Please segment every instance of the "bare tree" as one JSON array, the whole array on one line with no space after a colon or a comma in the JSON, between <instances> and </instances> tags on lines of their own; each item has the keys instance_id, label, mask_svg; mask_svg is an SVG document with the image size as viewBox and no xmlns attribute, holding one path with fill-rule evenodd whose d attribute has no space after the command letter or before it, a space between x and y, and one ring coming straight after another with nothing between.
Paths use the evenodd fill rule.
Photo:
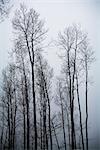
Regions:
<instances>
[{"instance_id":1,"label":"bare tree","mask_svg":"<svg viewBox=\"0 0 100 150\"><path fill-rule=\"evenodd\" d=\"M58 87L59 99L61 108L61 112L62 124L63 131L64 145L64 149L67 150L66 137L65 129L65 125L64 112L64 103L63 105L64 99L63 94L62 89L63 91L62 84L62 83L60 79L58 81Z\"/></svg>"},{"instance_id":2,"label":"bare tree","mask_svg":"<svg viewBox=\"0 0 100 150\"><path fill-rule=\"evenodd\" d=\"M16 128L15 130L16 126L15 128L16 124L16 118L17 106L16 91L17 89L16 82L15 67L12 65L11 65L7 68L9 69L5 72L4 72L3 76L4 74L4 80L3 89L5 100L4 98L3 104L6 109L6 115L7 121L6 119L7 127L6 125L7 129L7 137L8 141L6 141L5 146L9 148L7 149L12 149L14 150L15 146L15 140Z\"/></svg>"},{"instance_id":3,"label":"bare tree","mask_svg":"<svg viewBox=\"0 0 100 150\"><path fill-rule=\"evenodd\" d=\"M57 135L54 123L53 124L53 120L51 120L52 124L52 129L53 127L54 134L56 141L58 150L60 150L60 147Z\"/></svg>"},{"instance_id":4,"label":"bare tree","mask_svg":"<svg viewBox=\"0 0 100 150\"><path fill-rule=\"evenodd\" d=\"M18 71L20 75L19 82L21 82L21 84L19 84L19 88L21 92L22 97L21 95L20 100L22 101L23 113L23 125L24 129L23 127L24 131L24 148L25 150L27 146L27 149L30 149L30 116L29 118L30 114L29 101L29 82L28 77L29 73L28 72L29 70L27 64L27 60L25 60L26 53L25 52L22 46L22 45L21 41L17 40L15 42L15 47L13 51L13 55L15 59L16 70ZM27 140L27 145L26 143Z\"/></svg>"},{"instance_id":5,"label":"bare tree","mask_svg":"<svg viewBox=\"0 0 100 150\"><path fill-rule=\"evenodd\" d=\"M83 69L83 70L85 73L85 94L86 108L86 122L85 120L86 124L86 149L88 150L89 149L88 146L89 146L88 141L88 89L89 75L89 71L91 64L95 59L94 57L94 53L91 47L90 46L89 41L86 35L86 39L83 43L81 50L81 59L80 59Z\"/></svg>"},{"instance_id":6,"label":"bare tree","mask_svg":"<svg viewBox=\"0 0 100 150\"><path fill-rule=\"evenodd\" d=\"M34 80L35 72L35 55L36 51L40 49L41 45L42 40L43 42L44 36L46 32L44 28L44 22L39 19L39 15L34 9L30 9L28 13L27 8L26 10L25 6L21 5L20 10L17 11L15 17L13 21L13 25L14 29L18 32L20 37L22 41L24 46L26 49L28 53L31 67L32 81L32 86L33 102L33 109L34 121L34 125L35 141L35 150L37 150L37 124L36 109L36 105L35 88L35 78Z\"/></svg>"},{"instance_id":7,"label":"bare tree","mask_svg":"<svg viewBox=\"0 0 100 150\"><path fill-rule=\"evenodd\" d=\"M80 66L78 65L82 63L80 61L81 53L81 52L83 48L84 47L86 51L86 48L84 46L86 42L87 42L87 35L83 32L82 31L78 26L74 25L65 29L63 33L59 33L59 39L58 46L62 49L64 50L64 54L62 54L64 59L64 66L63 73L65 74L66 82L66 86L68 90L69 99L70 103L70 111L71 129L71 143L72 149L76 148L76 138L75 131L74 114L75 92L77 88L77 82L75 78L77 70L79 70ZM83 148L84 150L84 145L82 129L82 122L80 122L81 132L82 142ZM87 74L86 76L86 92L87 90ZM87 99L86 101L86 112L87 110ZM87 91L86 93L86 100L87 98ZM80 111L81 110L79 106L79 113ZM86 73L87 71L87 66L86 68ZM87 112L85 113L87 114ZM85 115L87 116L89 115Z\"/></svg>"},{"instance_id":8,"label":"bare tree","mask_svg":"<svg viewBox=\"0 0 100 150\"><path fill-rule=\"evenodd\" d=\"M82 142L82 146L83 150L85 149L84 144L84 140L83 131L82 118L82 114L80 102L79 89L79 85L78 76L76 72L76 79L77 89L77 93L78 105L79 109L80 121L80 126L81 134Z\"/></svg>"},{"instance_id":9,"label":"bare tree","mask_svg":"<svg viewBox=\"0 0 100 150\"><path fill-rule=\"evenodd\" d=\"M40 84L39 84L41 88L42 92L41 90L41 94L43 94L44 103L42 103L43 107L42 105L43 112L45 112L45 115L43 115L43 118L45 118L45 122L44 120L43 123L44 121L45 127L44 125L45 129L45 132L44 133L46 134L47 134L49 133L45 133L46 132L47 132L46 130L47 126L45 123L46 123L46 115L48 118L49 130L50 144L50 148L51 150L53 149L52 145L53 146L52 142L52 138L51 125L51 110L50 99L49 95L50 91L50 80L52 76L52 71L53 70L49 69L49 67L46 61L45 60L44 62L42 57L38 52L37 59L39 64L38 65L38 72ZM48 116L47 116L46 111L48 110ZM45 142L42 143L45 144Z\"/></svg>"}]
</instances>

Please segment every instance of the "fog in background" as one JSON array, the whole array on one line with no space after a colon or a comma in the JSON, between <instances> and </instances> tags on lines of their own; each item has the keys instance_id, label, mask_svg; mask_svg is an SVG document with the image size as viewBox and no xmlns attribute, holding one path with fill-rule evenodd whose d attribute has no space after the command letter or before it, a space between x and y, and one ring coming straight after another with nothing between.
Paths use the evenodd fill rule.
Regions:
<instances>
[{"instance_id":1,"label":"fog in background","mask_svg":"<svg viewBox=\"0 0 100 150\"><path fill-rule=\"evenodd\" d=\"M100 99L99 101L100 95L100 78L99 80L100 72L100 40L99 42L100 36L100 1L98 0L39 0L24 0L25 5L30 8L34 8L40 15L41 19L45 19L45 26L49 29L48 34L48 38L47 36L48 43L52 41L57 39L57 35L59 31L63 31L65 27L73 24L74 23L78 23L81 25L82 29L86 31L90 40L91 45L95 53L96 60L92 66L90 72L90 76L89 97L89 129L91 140L97 139L94 141L97 142L98 148L100 145L98 145L100 140L100 128L99 130L100 122L100 110L99 112L100 106ZM1 23L0 24L0 75L2 70L9 60L8 53L13 47L13 35L12 22L11 22L14 15L15 10L20 7L19 6L21 1L22 4L22 0L12 0L13 7L12 7L8 18L7 18ZM57 56L58 50L56 46L49 46L47 49L46 53L49 63L54 69L54 74L57 75L60 71L60 61Z\"/></svg>"}]
</instances>

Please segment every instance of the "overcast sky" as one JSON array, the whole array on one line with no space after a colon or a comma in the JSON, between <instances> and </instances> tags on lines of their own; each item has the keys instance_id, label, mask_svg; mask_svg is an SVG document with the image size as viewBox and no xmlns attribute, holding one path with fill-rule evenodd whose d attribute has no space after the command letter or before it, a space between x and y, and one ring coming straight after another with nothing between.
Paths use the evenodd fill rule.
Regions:
<instances>
[{"instance_id":1,"label":"overcast sky","mask_svg":"<svg viewBox=\"0 0 100 150\"><path fill-rule=\"evenodd\" d=\"M48 29L49 29L48 36L48 40L51 41L52 39L56 39L58 32L63 30L66 26L70 25L73 23L80 23L83 29L88 32L89 39L94 51L95 51L96 61L92 66L91 75L90 75L93 82L93 84L91 85L89 94L90 98L89 104L91 122L95 129L94 131L92 130L93 133L96 132L98 133L98 131L100 123L100 110L99 112L100 106L100 99L99 101L100 95L100 45L100 40L99 42L100 36L100 5L99 0L24 0L24 2L27 6L31 8L32 7L39 13L41 18L45 20L45 24ZM5 21L0 24L0 71L7 64L8 60L8 50L12 48L13 42L12 26L11 22L13 15L14 17L14 12L19 6L20 2L22 2L22 0L14 0L14 5L10 13L9 18L5 19ZM50 64L54 67L55 72L59 72L59 62L56 53L57 53L57 49L52 47L48 49L48 56L49 54L48 60Z\"/></svg>"}]
</instances>

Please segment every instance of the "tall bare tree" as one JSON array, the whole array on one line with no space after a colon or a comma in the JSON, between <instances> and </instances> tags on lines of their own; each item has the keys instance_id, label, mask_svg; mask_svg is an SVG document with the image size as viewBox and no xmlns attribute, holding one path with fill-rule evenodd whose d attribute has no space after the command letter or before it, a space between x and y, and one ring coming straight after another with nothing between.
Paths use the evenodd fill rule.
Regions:
<instances>
[{"instance_id":1,"label":"tall bare tree","mask_svg":"<svg viewBox=\"0 0 100 150\"><path fill-rule=\"evenodd\" d=\"M80 61L81 55L81 50L82 52L84 48L86 52L87 51L85 46L88 40L87 38L87 34L84 33L78 26L74 25L65 29L63 33L59 33L59 39L58 46L65 51L64 52L63 55L62 53L64 60L64 64L65 64L63 68L63 73L67 75L65 75L66 81L66 87L68 88L68 92L70 104L70 112L71 130L71 143L72 149L76 148L76 142L75 127L74 116L75 94L77 82L76 79L76 73L78 69L79 71L80 65L79 65L80 63L82 68L82 65ZM88 71L87 66L85 62L86 79L86 116L88 116L87 111L87 69ZM84 143L83 139L82 126L80 121L80 123L81 133L83 149L84 149ZM79 106L79 113L80 111L81 110ZM86 127L87 129L87 124ZM86 58L86 56L84 57ZM85 60L86 63L86 59Z\"/></svg>"},{"instance_id":2,"label":"tall bare tree","mask_svg":"<svg viewBox=\"0 0 100 150\"><path fill-rule=\"evenodd\" d=\"M24 5L21 5L19 10L16 12L15 17L13 21L13 25L14 29L18 32L22 42L23 42L24 47L25 47L29 57L31 69L32 79L32 86L33 102L33 108L34 124L35 141L35 150L37 150L37 124L36 109L36 105L35 88L35 77L34 79L35 73L35 52L39 50L41 46L41 44L42 40L43 42L44 36L46 32L44 28L44 23L41 19L40 21L39 15L34 9L30 9L29 12L27 10Z\"/></svg>"},{"instance_id":3,"label":"tall bare tree","mask_svg":"<svg viewBox=\"0 0 100 150\"><path fill-rule=\"evenodd\" d=\"M91 66L91 63L95 60L94 53L94 52L91 47L87 36L86 35L86 40L84 41L82 46L81 49L81 59L80 59L83 69L83 70L85 73L85 95L86 109L86 122L85 120L86 124L86 149L88 150L89 149L88 146L89 148L88 139L88 89L89 75L89 70Z\"/></svg>"},{"instance_id":4,"label":"tall bare tree","mask_svg":"<svg viewBox=\"0 0 100 150\"><path fill-rule=\"evenodd\" d=\"M51 150L53 149L52 138L51 124L52 126L51 121L51 107L49 94L50 90L49 87L50 89L50 80L52 76L52 71L53 70L49 69L49 67L46 61L44 61L41 55L41 54L38 53L37 58L39 64L38 65L38 72L40 84L39 84L41 88L42 89L41 94L45 95L43 96L44 100L45 103L43 104L42 102L43 108L42 108L44 112L45 109L45 115L43 115L44 117L42 118L45 118L47 116L48 117L49 131L50 143L50 148ZM47 125L45 123L45 132L46 132ZM48 116L47 115L46 112L48 109ZM44 121L42 122L46 123L46 121ZM44 141L43 144L45 144ZM47 134L48 134L48 133L44 133Z\"/></svg>"},{"instance_id":5,"label":"tall bare tree","mask_svg":"<svg viewBox=\"0 0 100 150\"><path fill-rule=\"evenodd\" d=\"M59 97L58 95L59 99L60 102L58 103L60 103L61 111L62 124L63 132L64 145L64 149L67 150L66 138L65 125L64 111L64 101L63 92L62 83L60 79L58 81L58 91Z\"/></svg>"},{"instance_id":6,"label":"tall bare tree","mask_svg":"<svg viewBox=\"0 0 100 150\"><path fill-rule=\"evenodd\" d=\"M20 79L21 84L19 84L19 87L22 92L21 95L22 95L20 99L22 99L23 112L24 131L24 149L26 149L26 144L27 146L27 149L30 149L30 116L29 118L30 114L29 99L29 84L28 77L29 73L28 72L29 70L27 64L27 60L25 58L26 54L22 46L22 43L18 40L16 40L15 43L15 47L13 51L14 59L15 57L16 70L19 72L20 76L19 81ZM26 135L27 133L27 137ZM27 144L26 143L27 140Z\"/></svg>"},{"instance_id":7,"label":"tall bare tree","mask_svg":"<svg viewBox=\"0 0 100 150\"><path fill-rule=\"evenodd\" d=\"M83 150L85 149L84 144L84 140L83 131L82 118L82 114L80 100L79 89L79 85L78 76L76 72L76 79L77 93L78 105L79 109L80 123L81 136L82 142L82 146Z\"/></svg>"}]
</instances>

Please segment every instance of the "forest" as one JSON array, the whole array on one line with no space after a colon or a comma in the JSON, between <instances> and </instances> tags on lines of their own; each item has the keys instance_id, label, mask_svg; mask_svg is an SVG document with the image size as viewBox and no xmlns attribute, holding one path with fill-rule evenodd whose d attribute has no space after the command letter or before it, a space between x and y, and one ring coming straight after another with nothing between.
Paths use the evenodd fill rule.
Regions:
<instances>
[{"instance_id":1,"label":"forest","mask_svg":"<svg viewBox=\"0 0 100 150\"><path fill-rule=\"evenodd\" d=\"M0 90L0 150L76 150L89 150L88 121L89 116L88 105L89 96L88 93L89 88L91 88L89 85L89 72L95 59L94 54L90 41L88 37L88 33L84 31L80 25L74 24L68 26L60 32L59 31L57 38L50 44L57 48L58 52L57 55L61 62L61 66L60 75L55 76L53 68L49 63L44 52L44 48L48 52L49 47L46 40L48 36L48 30L45 26L46 22L41 19L41 14L38 13L34 8L28 9L26 5L20 4L19 10L18 8L15 13L12 20L13 36L13 48L9 51L9 55L10 59L6 67L2 71ZM2 21L6 19L9 9L8 0L5 4L5 1L0 1L0 16ZM84 111L83 108L83 102L84 104Z\"/></svg>"}]
</instances>

